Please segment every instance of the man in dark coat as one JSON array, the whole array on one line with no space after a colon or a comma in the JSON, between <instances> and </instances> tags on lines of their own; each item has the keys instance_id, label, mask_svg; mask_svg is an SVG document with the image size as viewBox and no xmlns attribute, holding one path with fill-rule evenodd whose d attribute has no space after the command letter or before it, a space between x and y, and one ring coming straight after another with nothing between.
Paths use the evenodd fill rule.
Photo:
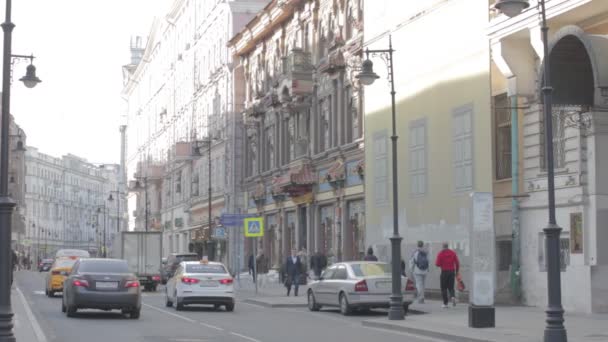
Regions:
<instances>
[{"instance_id":1,"label":"man in dark coat","mask_svg":"<svg viewBox=\"0 0 608 342\"><path fill-rule=\"evenodd\" d=\"M291 255L292 256L287 257L285 264L285 270L286 276L285 285L287 288L287 296L291 295L290 294L292 285L294 286L294 295L298 296L299 281L298 281L302 267L302 265L296 249L293 249Z\"/></svg>"},{"instance_id":2,"label":"man in dark coat","mask_svg":"<svg viewBox=\"0 0 608 342\"><path fill-rule=\"evenodd\" d=\"M250 276L251 274L254 282L256 281L255 267L254 264L254 256L252 253L249 257L248 262L248 269Z\"/></svg>"},{"instance_id":3,"label":"man in dark coat","mask_svg":"<svg viewBox=\"0 0 608 342\"><path fill-rule=\"evenodd\" d=\"M313 270L314 274L317 279L319 278L322 272L327 266L327 258L323 254L318 251L311 258L311 269Z\"/></svg>"}]
</instances>

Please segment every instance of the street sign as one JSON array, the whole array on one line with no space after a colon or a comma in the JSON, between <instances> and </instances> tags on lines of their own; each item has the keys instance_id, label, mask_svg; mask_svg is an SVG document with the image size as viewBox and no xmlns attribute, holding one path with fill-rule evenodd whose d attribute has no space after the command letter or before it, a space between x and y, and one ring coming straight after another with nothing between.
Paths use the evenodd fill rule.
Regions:
<instances>
[{"instance_id":1,"label":"street sign","mask_svg":"<svg viewBox=\"0 0 608 342\"><path fill-rule=\"evenodd\" d=\"M213 238L218 239L226 239L226 228L222 226L219 226L214 228Z\"/></svg>"},{"instance_id":2,"label":"street sign","mask_svg":"<svg viewBox=\"0 0 608 342\"><path fill-rule=\"evenodd\" d=\"M245 236L248 237L260 237L264 236L264 225L263 218L261 217L255 217L253 218L247 218L244 220L244 224Z\"/></svg>"},{"instance_id":3,"label":"street sign","mask_svg":"<svg viewBox=\"0 0 608 342\"><path fill-rule=\"evenodd\" d=\"M220 223L222 226L229 227L238 227L243 226L245 218L257 217L253 214L222 214L220 218Z\"/></svg>"}]
</instances>

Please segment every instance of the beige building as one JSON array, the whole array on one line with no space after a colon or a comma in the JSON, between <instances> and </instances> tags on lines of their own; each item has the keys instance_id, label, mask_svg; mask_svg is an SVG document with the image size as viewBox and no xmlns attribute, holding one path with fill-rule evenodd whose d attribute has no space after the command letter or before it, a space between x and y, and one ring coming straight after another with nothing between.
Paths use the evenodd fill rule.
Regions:
<instances>
[{"instance_id":1,"label":"beige building","mask_svg":"<svg viewBox=\"0 0 608 342\"><path fill-rule=\"evenodd\" d=\"M359 65L363 30L363 10L361 1L315 1L299 0L283 1L273 0L229 42L239 64L235 70L235 78L242 78L244 101L243 113L246 128L245 159L245 180L243 184L247 192L248 213L265 217L266 235L259 242L259 246L270 259L273 267L278 267L292 249L306 249L309 254L319 251L336 260L359 259L365 248L364 239L365 216L363 184L363 130L361 89L355 79L353 66ZM251 240L247 242L246 253L250 254L252 250Z\"/></svg>"}]
</instances>

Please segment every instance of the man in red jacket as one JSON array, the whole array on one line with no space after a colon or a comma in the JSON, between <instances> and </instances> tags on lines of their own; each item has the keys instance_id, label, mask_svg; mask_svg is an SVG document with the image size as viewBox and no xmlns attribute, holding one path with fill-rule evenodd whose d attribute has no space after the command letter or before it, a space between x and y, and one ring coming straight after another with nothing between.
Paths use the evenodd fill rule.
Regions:
<instances>
[{"instance_id":1,"label":"man in red jacket","mask_svg":"<svg viewBox=\"0 0 608 342\"><path fill-rule=\"evenodd\" d=\"M437 256L435 264L441 269L440 283L443 302L443 308L448 308L448 291L454 307L456 306L455 289L455 277L459 270L459 262L457 254L453 251L449 249L448 243L443 243L443 249Z\"/></svg>"}]
</instances>

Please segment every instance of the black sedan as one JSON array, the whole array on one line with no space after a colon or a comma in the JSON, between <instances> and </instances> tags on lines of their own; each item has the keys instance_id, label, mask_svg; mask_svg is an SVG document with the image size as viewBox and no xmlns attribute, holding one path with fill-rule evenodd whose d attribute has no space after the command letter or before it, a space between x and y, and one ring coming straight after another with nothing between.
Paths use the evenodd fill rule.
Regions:
<instances>
[{"instance_id":1,"label":"black sedan","mask_svg":"<svg viewBox=\"0 0 608 342\"><path fill-rule=\"evenodd\" d=\"M41 272L45 272L50 270L52 265L54 261L54 259L44 259L39 263L38 267L38 271Z\"/></svg>"},{"instance_id":2,"label":"black sedan","mask_svg":"<svg viewBox=\"0 0 608 342\"><path fill-rule=\"evenodd\" d=\"M66 313L68 317L74 317L78 309L121 310L123 314L129 314L130 318L136 319L140 317L141 305L141 293L140 284L136 276L130 272L126 261L115 259L80 259L73 267L71 273L64 283L62 306L62 312Z\"/></svg>"}]
</instances>

